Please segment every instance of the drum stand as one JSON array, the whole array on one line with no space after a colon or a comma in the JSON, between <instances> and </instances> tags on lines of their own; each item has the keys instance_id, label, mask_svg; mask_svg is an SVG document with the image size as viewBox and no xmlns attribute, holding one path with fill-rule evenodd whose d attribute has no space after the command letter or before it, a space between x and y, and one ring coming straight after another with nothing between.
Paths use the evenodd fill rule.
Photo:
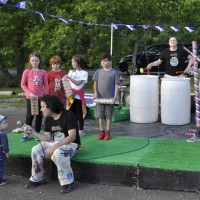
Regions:
<instances>
[{"instance_id":1,"label":"drum stand","mask_svg":"<svg viewBox=\"0 0 200 200\"><path fill-rule=\"evenodd\" d=\"M119 86L119 103L121 106L125 106L126 104L125 96L126 92L126 87L128 86Z\"/></svg>"},{"instance_id":2,"label":"drum stand","mask_svg":"<svg viewBox=\"0 0 200 200\"><path fill-rule=\"evenodd\" d=\"M126 97L125 99L126 95L126 90L127 86L122 85L122 81L127 79L124 79L121 75L120 77L120 82L119 91L118 98L120 107L121 106L125 106L126 104Z\"/></svg>"}]
</instances>

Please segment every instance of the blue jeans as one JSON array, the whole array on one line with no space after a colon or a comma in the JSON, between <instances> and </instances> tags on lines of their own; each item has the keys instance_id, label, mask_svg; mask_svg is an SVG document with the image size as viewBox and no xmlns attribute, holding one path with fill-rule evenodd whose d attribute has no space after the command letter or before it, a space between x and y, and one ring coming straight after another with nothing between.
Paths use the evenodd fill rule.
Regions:
<instances>
[{"instance_id":1,"label":"blue jeans","mask_svg":"<svg viewBox=\"0 0 200 200\"><path fill-rule=\"evenodd\" d=\"M4 173L5 161L5 153L4 155L1 151L0 154L0 184L2 181Z\"/></svg>"}]
</instances>

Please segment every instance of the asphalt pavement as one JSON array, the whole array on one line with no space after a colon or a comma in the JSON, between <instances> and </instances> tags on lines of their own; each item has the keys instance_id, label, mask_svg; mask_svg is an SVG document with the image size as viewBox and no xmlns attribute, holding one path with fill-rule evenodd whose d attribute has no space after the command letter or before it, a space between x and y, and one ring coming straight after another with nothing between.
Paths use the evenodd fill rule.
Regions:
<instances>
[{"instance_id":1,"label":"asphalt pavement","mask_svg":"<svg viewBox=\"0 0 200 200\"><path fill-rule=\"evenodd\" d=\"M77 181L74 191L66 194L60 194L60 187L58 181L52 180L48 180L48 182L41 186L31 189L23 189L24 184L27 180L27 178L16 176L8 176L9 183L6 185L0 187L0 200L36 200L34 199L42 200L53 200L57 199L62 200L118 200L162 200L160 199L167 200L200 200L200 194L191 192L170 191L166 190L150 190L152 189L145 190L141 190L134 187L113 186L92 184L78 183Z\"/></svg>"}]
</instances>

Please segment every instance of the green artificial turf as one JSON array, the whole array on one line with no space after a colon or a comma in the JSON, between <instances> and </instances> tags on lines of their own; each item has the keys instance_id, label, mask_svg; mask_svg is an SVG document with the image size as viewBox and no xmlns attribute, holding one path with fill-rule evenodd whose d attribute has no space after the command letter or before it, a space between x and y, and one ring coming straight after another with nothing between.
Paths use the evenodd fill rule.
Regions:
<instances>
[{"instance_id":1,"label":"green artificial turf","mask_svg":"<svg viewBox=\"0 0 200 200\"><path fill-rule=\"evenodd\" d=\"M34 145L38 144L38 141L35 141L34 137L31 136L29 140L25 142L22 142L21 139L23 135L22 133L17 133L19 134L14 133L10 132L12 133L8 133L9 147L10 150L9 155L15 157L30 157L31 155L31 149Z\"/></svg>"},{"instance_id":2,"label":"green artificial turf","mask_svg":"<svg viewBox=\"0 0 200 200\"><path fill-rule=\"evenodd\" d=\"M101 141L96 140L97 135L93 134L87 134L82 140L81 148L79 152L73 159L74 161L79 162L114 165L129 166L137 167L138 166L153 168L174 170L195 171L200 172L200 155L199 157L200 142L192 143L188 143L184 140L166 139L160 139L156 138L150 139L146 138L121 136L112 136L112 139L108 141L101 140ZM30 157L32 145L33 146L39 143L35 141L34 138L26 142L21 142L22 134L8 133L10 151L10 155L13 156Z\"/></svg>"}]
</instances>

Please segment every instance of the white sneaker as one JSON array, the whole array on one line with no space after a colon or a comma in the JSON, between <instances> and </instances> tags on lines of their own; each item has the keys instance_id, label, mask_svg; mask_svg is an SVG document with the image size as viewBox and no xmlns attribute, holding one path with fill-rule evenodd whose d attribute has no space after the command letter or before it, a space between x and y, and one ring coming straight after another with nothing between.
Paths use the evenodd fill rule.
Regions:
<instances>
[{"instance_id":1,"label":"white sneaker","mask_svg":"<svg viewBox=\"0 0 200 200\"><path fill-rule=\"evenodd\" d=\"M2 178L2 183L1 181L0 186L6 185L8 182L7 180L3 179Z\"/></svg>"},{"instance_id":2,"label":"white sneaker","mask_svg":"<svg viewBox=\"0 0 200 200\"><path fill-rule=\"evenodd\" d=\"M187 142L196 142L200 141L200 138L195 135L194 136L188 139Z\"/></svg>"},{"instance_id":3,"label":"white sneaker","mask_svg":"<svg viewBox=\"0 0 200 200\"><path fill-rule=\"evenodd\" d=\"M85 134L83 130L79 130L79 134L80 138L82 138L86 135Z\"/></svg>"}]
</instances>

